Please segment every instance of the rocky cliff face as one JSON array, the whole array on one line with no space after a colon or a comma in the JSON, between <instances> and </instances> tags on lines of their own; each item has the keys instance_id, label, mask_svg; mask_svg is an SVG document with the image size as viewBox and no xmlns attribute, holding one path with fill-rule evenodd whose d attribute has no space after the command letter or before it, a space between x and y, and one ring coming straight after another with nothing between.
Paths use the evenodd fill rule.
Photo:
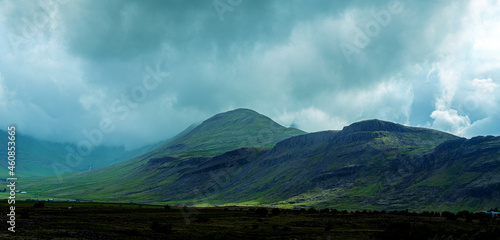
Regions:
<instances>
[{"instance_id":1,"label":"rocky cliff face","mask_svg":"<svg viewBox=\"0 0 500 240\"><path fill-rule=\"evenodd\" d=\"M436 164L435 168L457 168L461 174L456 174L457 180L461 185L451 187L456 191L449 193L450 199L460 200L471 199L479 200L490 199L500 194L500 137L486 136L487 137L480 136L468 140L464 139L445 143L437 147L430 157L435 159ZM469 177L470 181L464 182L460 178Z\"/></svg>"},{"instance_id":2,"label":"rocky cliff face","mask_svg":"<svg viewBox=\"0 0 500 240\"><path fill-rule=\"evenodd\" d=\"M431 130L407 127L393 123L371 120L351 125L340 131L327 131L296 136L282 141L270 150L240 149L228 152L212 158L194 167L173 183L165 187L170 200L182 198L196 198L193 192L185 189L204 188L222 179L223 184L214 184L218 194L204 194L205 198L215 201L248 201L263 196L269 202L277 201L306 202L304 199L295 197L313 190L322 192L314 196L316 203L325 206L336 204L356 203L361 206L373 206L386 209L409 208L415 203L425 207L435 201L448 201L455 198L452 194L443 194L443 190L433 186L435 178L440 179L442 172L467 160L463 156L482 156L487 153L498 153L498 148L486 145L493 140L488 138L466 140L447 134ZM462 185L457 190L471 199L471 194L485 195L485 189ZM480 161L470 165L470 169L484 172L486 167ZM422 198L423 194L435 194Z\"/></svg>"},{"instance_id":3,"label":"rocky cliff face","mask_svg":"<svg viewBox=\"0 0 500 240\"><path fill-rule=\"evenodd\" d=\"M293 150L299 148L303 148L322 144L326 144L333 141L338 137L338 132L334 131L323 131L321 132L311 133L297 136L286 139L276 144L274 148L271 150L270 154L281 152L289 150Z\"/></svg>"},{"instance_id":4,"label":"rocky cliff face","mask_svg":"<svg viewBox=\"0 0 500 240\"><path fill-rule=\"evenodd\" d=\"M464 138L446 142L437 146L434 150L428 157L433 160L434 167L437 168L441 167L445 164L454 164L454 163L462 165L467 171L474 172L487 172L494 168L498 167L500 163L500 159L498 159L500 151L500 137L486 136L488 137L479 136L468 140Z\"/></svg>"},{"instance_id":5,"label":"rocky cliff face","mask_svg":"<svg viewBox=\"0 0 500 240\"><path fill-rule=\"evenodd\" d=\"M452 207L478 210L495 207L500 193L500 137L487 136L468 139L462 138L445 142L425 154L421 154L402 160L398 168L402 180L384 195L374 196L371 202L376 202L378 206L383 206L389 208L395 208L394 201L398 202L398 206L404 206L411 207L416 204L424 206L429 205L447 209Z\"/></svg>"}]
</instances>

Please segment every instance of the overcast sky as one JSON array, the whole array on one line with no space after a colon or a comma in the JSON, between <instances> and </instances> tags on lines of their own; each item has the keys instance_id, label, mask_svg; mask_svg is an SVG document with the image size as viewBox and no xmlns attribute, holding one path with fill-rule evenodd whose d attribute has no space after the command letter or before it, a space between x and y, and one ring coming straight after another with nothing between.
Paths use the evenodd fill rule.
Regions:
<instances>
[{"instance_id":1,"label":"overcast sky","mask_svg":"<svg viewBox=\"0 0 500 240\"><path fill-rule=\"evenodd\" d=\"M102 128L105 144L122 144L133 147L169 138L193 123L198 123L217 113L237 108L251 108L286 126L294 125L308 132L340 128L356 121L375 118L404 124L434 128L467 137L478 135L500 135L500 43L500 2L487 0L451 1L366 1L222 0L190 1L74 0L0 0L0 127L15 123L19 131L39 138L60 141L77 142L85 138L84 132Z\"/></svg>"}]
</instances>

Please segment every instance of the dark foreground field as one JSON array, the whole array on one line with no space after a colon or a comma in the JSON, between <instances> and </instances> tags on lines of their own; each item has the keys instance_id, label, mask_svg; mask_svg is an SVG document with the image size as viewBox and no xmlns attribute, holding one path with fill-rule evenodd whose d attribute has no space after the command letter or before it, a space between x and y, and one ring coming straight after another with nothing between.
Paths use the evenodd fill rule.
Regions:
<instances>
[{"instance_id":1,"label":"dark foreground field","mask_svg":"<svg viewBox=\"0 0 500 240\"><path fill-rule=\"evenodd\" d=\"M230 207L208 208L182 208L133 204L99 203L71 203L45 202L34 207L35 202L16 202L16 233L8 233L6 220L9 207L5 202L1 204L2 228L0 239L500 239L500 221L466 214L440 216L442 215L437 213L414 214L406 212L348 212L324 210L318 211L312 209L292 210Z\"/></svg>"}]
</instances>

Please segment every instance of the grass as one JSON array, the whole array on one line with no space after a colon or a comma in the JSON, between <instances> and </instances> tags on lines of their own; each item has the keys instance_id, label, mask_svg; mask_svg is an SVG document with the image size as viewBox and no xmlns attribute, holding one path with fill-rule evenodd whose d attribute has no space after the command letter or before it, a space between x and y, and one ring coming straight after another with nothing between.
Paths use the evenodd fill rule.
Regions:
<instances>
[{"instance_id":1,"label":"grass","mask_svg":"<svg viewBox=\"0 0 500 240\"><path fill-rule=\"evenodd\" d=\"M449 221L441 217L422 217L408 214L404 215L385 213L323 213L306 211L276 210L278 214L272 214L273 209L268 209L267 214L258 214L255 207L231 206L204 208L183 208L173 207L166 209L160 205L151 205L122 203L80 202L76 203L60 202L45 202L44 208L33 208L34 201L17 201L16 206L16 233L0 235L4 239L12 238L19 239L95 239L285 239L391 239L398 235L402 239L427 239L436 235L453 235L474 234L484 229L491 233L500 232L500 221L479 222L475 221L468 223L463 219ZM8 205L2 201L0 208L7 209ZM152 227L153 223L164 227L159 229ZM171 226L171 232L167 226Z\"/></svg>"},{"instance_id":2,"label":"grass","mask_svg":"<svg viewBox=\"0 0 500 240\"><path fill-rule=\"evenodd\" d=\"M452 167L439 169L437 172L427 179L423 180L423 181L413 185L412 187L426 186L433 187L442 187L444 190L450 186L457 185L461 185L469 183L481 175L478 173L470 172L466 172L462 170L460 165L453 165Z\"/></svg>"},{"instance_id":3,"label":"grass","mask_svg":"<svg viewBox=\"0 0 500 240\"><path fill-rule=\"evenodd\" d=\"M372 184L365 187L355 187L344 194L352 197L368 197L376 195L380 190L382 187L380 183L374 183L376 184Z\"/></svg>"}]
</instances>

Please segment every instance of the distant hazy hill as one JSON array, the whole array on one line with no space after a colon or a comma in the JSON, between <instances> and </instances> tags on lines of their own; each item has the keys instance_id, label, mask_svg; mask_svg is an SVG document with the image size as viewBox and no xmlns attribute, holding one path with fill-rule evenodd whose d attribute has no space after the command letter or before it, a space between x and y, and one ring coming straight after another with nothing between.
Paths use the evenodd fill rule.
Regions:
<instances>
[{"instance_id":1,"label":"distant hazy hill","mask_svg":"<svg viewBox=\"0 0 500 240\"><path fill-rule=\"evenodd\" d=\"M40 140L16 132L16 175L21 177L42 176L56 175L62 173L81 171L107 166L127 160L150 151L156 146L154 144L133 150L127 150L123 147L117 147L99 146L94 148L89 156L81 156L82 160L78 162L75 158L70 158L69 164L67 161L68 152L67 147L78 149L74 144L66 144ZM8 137L7 132L0 130L0 141L1 145L6 147L0 147L0 156L7 156L7 147ZM8 161L0 161L0 168L7 169Z\"/></svg>"},{"instance_id":2,"label":"distant hazy hill","mask_svg":"<svg viewBox=\"0 0 500 240\"><path fill-rule=\"evenodd\" d=\"M268 127L269 122L262 124L263 116L249 110L236 110L214 116L181 137L136 159L91 172L68 174L61 183L51 179L42 185L33 180L26 180L26 190L45 197L78 198L91 200L182 203L245 203L283 206L295 205L349 209L396 209L427 210L461 209L478 210L497 207L500 196L500 137L480 137L465 139L431 129L409 127L385 121L369 120L355 123L338 131L328 131L305 134L278 126L269 143L243 144L238 142ZM300 135L284 139L289 130Z\"/></svg>"}]
</instances>

